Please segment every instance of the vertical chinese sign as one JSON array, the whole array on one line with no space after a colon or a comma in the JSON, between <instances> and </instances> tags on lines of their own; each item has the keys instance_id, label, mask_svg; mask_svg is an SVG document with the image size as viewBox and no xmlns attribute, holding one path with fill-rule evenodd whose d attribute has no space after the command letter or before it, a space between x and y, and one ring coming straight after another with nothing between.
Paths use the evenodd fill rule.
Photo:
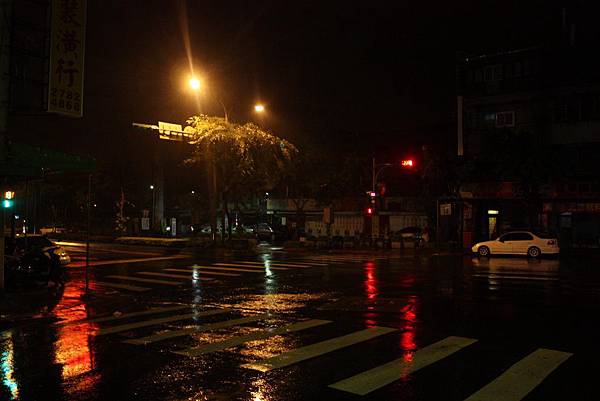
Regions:
<instances>
[{"instance_id":1,"label":"vertical chinese sign","mask_svg":"<svg viewBox=\"0 0 600 401\"><path fill-rule=\"evenodd\" d=\"M51 40L48 100L48 112L57 113L73 117L82 117L83 113L84 52L85 48L85 34L86 0L52 0Z\"/></svg>"}]
</instances>

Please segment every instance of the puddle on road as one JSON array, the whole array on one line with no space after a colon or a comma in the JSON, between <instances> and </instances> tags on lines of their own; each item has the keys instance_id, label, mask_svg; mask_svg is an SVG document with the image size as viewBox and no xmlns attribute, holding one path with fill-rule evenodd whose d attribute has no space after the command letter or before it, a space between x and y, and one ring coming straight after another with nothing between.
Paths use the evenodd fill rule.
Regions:
<instances>
[{"instance_id":1,"label":"puddle on road","mask_svg":"<svg viewBox=\"0 0 600 401\"><path fill-rule=\"evenodd\" d=\"M327 298L330 294L321 293L319 294L287 294L282 293L278 294L252 295L243 295L226 300L221 303L215 303L218 307L235 309L239 310L258 311L276 313L286 313L295 311L299 309L307 307L309 302L315 302Z\"/></svg>"}]
</instances>

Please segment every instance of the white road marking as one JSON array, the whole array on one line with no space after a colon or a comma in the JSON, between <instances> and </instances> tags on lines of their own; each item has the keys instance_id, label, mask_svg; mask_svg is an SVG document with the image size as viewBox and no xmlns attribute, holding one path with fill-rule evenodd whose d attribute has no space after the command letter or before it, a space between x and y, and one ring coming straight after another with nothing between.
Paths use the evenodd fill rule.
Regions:
<instances>
[{"instance_id":1,"label":"white road marking","mask_svg":"<svg viewBox=\"0 0 600 401\"><path fill-rule=\"evenodd\" d=\"M143 292L151 290L151 288L143 287L136 286L123 284L106 282L96 281L91 282L97 286L113 288L122 289L138 292Z\"/></svg>"},{"instance_id":2,"label":"white road marking","mask_svg":"<svg viewBox=\"0 0 600 401\"><path fill-rule=\"evenodd\" d=\"M228 263L215 263L212 265L217 266L223 266L238 267L249 268L262 269L262 270L266 269L266 266L262 265L244 265ZM274 270L289 270L288 268L282 267L276 267L270 266L269 269Z\"/></svg>"},{"instance_id":3,"label":"white road marking","mask_svg":"<svg viewBox=\"0 0 600 401\"><path fill-rule=\"evenodd\" d=\"M152 279L141 278L128 276L116 275L110 275L104 277L108 278L112 278L121 280L138 282L158 284L165 285L177 286L181 284L178 282L162 280Z\"/></svg>"},{"instance_id":4,"label":"white road marking","mask_svg":"<svg viewBox=\"0 0 600 401\"><path fill-rule=\"evenodd\" d=\"M266 267L267 263L270 266L281 267L285 267L304 268L309 267L311 266L305 265L296 264L277 262L268 261L266 262L248 262L244 261L239 263L254 265L262 266Z\"/></svg>"},{"instance_id":5,"label":"white road marking","mask_svg":"<svg viewBox=\"0 0 600 401\"><path fill-rule=\"evenodd\" d=\"M195 278L190 274L190 275L169 274L167 273L149 272L137 272L137 274L147 275L152 276L170 278L172 278L184 280L191 280ZM209 278L200 277L199 280L204 281L209 281L214 280Z\"/></svg>"},{"instance_id":6,"label":"white road marking","mask_svg":"<svg viewBox=\"0 0 600 401\"><path fill-rule=\"evenodd\" d=\"M90 262L90 266L96 266L118 264L133 263L144 262L166 260L183 259L189 258L191 256L181 255L175 255L173 256L168 256L145 258L126 259L110 260L94 261ZM69 267L81 267L85 266L85 262L77 262L73 263L69 263Z\"/></svg>"},{"instance_id":7,"label":"white road marking","mask_svg":"<svg viewBox=\"0 0 600 401\"><path fill-rule=\"evenodd\" d=\"M396 329L376 326L367 329L354 332L350 334L295 349L258 362L241 365L242 367L259 371L264 372L284 367L309 359L343 348L378 337L382 335L397 331Z\"/></svg>"},{"instance_id":8,"label":"white road marking","mask_svg":"<svg viewBox=\"0 0 600 401\"><path fill-rule=\"evenodd\" d=\"M489 279L496 279L494 280L501 279L520 280L543 281L556 281L560 279L557 277L544 277L528 276L510 275L488 274L490 275L482 274L473 274L473 277Z\"/></svg>"},{"instance_id":9,"label":"white road marking","mask_svg":"<svg viewBox=\"0 0 600 401\"><path fill-rule=\"evenodd\" d=\"M202 275L208 275L227 276L232 276L230 277L239 276L242 274L232 273L223 273L207 271L203 270L204 271L201 271ZM194 269L193 268L187 269L166 268L168 269L162 269L166 271L181 272L191 273ZM199 273L200 273L200 269L196 269Z\"/></svg>"},{"instance_id":10,"label":"white road marking","mask_svg":"<svg viewBox=\"0 0 600 401\"><path fill-rule=\"evenodd\" d=\"M551 373L574 354L558 351L546 349L538 349L512 366L500 376L466 399L465 401L519 401L523 399Z\"/></svg>"},{"instance_id":11,"label":"white road marking","mask_svg":"<svg viewBox=\"0 0 600 401\"><path fill-rule=\"evenodd\" d=\"M195 269L198 269L203 271L207 270L228 271L244 272L251 273L264 273L264 271L255 270L238 268L232 267L207 266L200 266L196 265L192 267Z\"/></svg>"},{"instance_id":12,"label":"white road marking","mask_svg":"<svg viewBox=\"0 0 600 401\"><path fill-rule=\"evenodd\" d=\"M206 324L194 327L178 330L172 330L140 338L123 341L126 343L137 345L144 345L172 338L184 336L195 333L220 329L253 322L264 319L269 318L270 314L262 314L213 323Z\"/></svg>"},{"instance_id":13,"label":"white road marking","mask_svg":"<svg viewBox=\"0 0 600 401\"><path fill-rule=\"evenodd\" d=\"M400 358L372 369L368 370L346 379L342 380L331 385L329 387L359 395L365 395L389 384L449 356L457 352L463 348L476 342L477 340L468 338L456 337L449 337L445 339L425 347L415 352L412 358Z\"/></svg>"},{"instance_id":14,"label":"white road marking","mask_svg":"<svg viewBox=\"0 0 600 401\"><path fill-rule=\"evenodd\" d=\"M190 305L177 305L179 306L152 308L147 310L117 315L112 315L103 317L88 319L80 319L75 321L67 322L63 324L57 322L57 325L63 326L79 324L94 323L126 319L145 315L162 313L176 311L186 309L190 309Z\"/></svg>"},{"instance_id":15,"label":"white road marking","mask_svg":"<svg viewBox=\"0 0 600 401\"><path fill-rule=\"evenodd\" d=\"M179 351L174 351L174 353L191 357L207 354L213 352L218 351L237 346L248 342L260 340L279 335L291 333L330 323L332 321L314 319L312 320L307 320L285 326L272 329L268 329L262 330L245 335L230 338L226 340L208 344Z\"/></svg>"},{"instance_id":16,"label":"white road marking","mask_svg":"<svg viewBox=\"0 0 600 401\"><path fill-rule=\"evenodd\" d=\"M231 310L225 309L215 309L201 312L172 316L145 321L105 328L99 330L95 336L99 336L121 332L149 326L159 325L165 323L191 319L197 317L209 316L228 312Z\"/></svg>"}]
</instances>

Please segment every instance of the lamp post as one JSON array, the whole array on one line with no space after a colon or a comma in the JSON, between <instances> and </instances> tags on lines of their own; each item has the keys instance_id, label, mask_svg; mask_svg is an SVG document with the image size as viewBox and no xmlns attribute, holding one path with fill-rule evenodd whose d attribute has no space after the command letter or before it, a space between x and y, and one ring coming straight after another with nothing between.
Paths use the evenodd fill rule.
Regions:
<instances>
[{"instance_id":1,"label":"lamp post","mask_svg":"<svg viewBox=\"0 0 600 401\"><path fill-rule=\"evenodd\" d=\"M374 156L372 159L372 190L374 193L376 189L377 179L379 175L385 168L394 166L390 163L385 163L377 165L376 161Z\"/></svg>"},{"instance_id":2,"label":"lamp post","mask_svg":"<svg viewBox=\"0 0 600 401\"><path fill-rule=\"evenodd\" d=\"M152 193L152 202L151 223L152 221L151 228L154 229L155 227L155 221L154 223L155 217L155 195L154 186L152 183L149 187Z\"/></svg>"}]
</instances>

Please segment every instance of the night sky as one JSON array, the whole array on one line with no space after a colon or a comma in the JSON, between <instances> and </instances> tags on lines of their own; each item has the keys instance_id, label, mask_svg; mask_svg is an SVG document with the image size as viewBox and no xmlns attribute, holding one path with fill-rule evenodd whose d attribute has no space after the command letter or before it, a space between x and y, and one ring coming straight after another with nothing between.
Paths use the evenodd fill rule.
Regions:
<instances>
[{"instance_id":1,"label":"night sky","mask_svg":"<svg viewBox=\"0 0 600 401\"><path fill-rule=\"evenodd\" d=\"M478 54L542 43L560 32L561 5L543 1L472 1L434 2L394 1L354 5L350 2L225 1L136 1L104 0L88 2L84 113L82 120L43 115L12 118L12 128L23 127L22 139L66 151L98 154L117 145L119 140L141 134L130 129L131 122L155 122L159 120L183 123L187 117L198 112L197 103L184 86L191 70L185 44L188 37L194 70L203 80L207 89L201 96L200 112L222 115L219 99L226 105L231 119L238 121L255 120L278 134L300 144L307 141L394 148L410 143L447 142L453 148L455 93L455 53L460 50ZM256 101L265 102L269 112L261 121L250 111Z\"/></svg>"}]
</instances>

